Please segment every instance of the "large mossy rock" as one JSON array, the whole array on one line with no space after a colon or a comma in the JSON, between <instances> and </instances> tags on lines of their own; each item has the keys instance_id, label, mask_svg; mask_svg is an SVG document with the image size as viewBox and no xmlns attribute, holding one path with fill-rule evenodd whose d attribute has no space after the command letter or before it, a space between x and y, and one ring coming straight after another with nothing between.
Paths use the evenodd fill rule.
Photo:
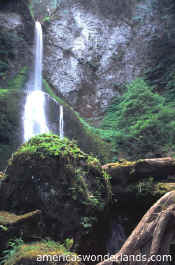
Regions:
<instances>
[{"instance_id":1,"label":"large mossy rock","mask_svg":"<svg viewBox=\"0 0 175 265\"><path fill-rule=\"evenodd\" d=\"M9 210L16 213L22 213L37 209L41 210L43 215L43 223L45 234L53 237L57 239L62 240L69 236L76 238L80 238L82 234L87 233L95 222L98 215L103 210L108 199L109 193L108 175L103 170L98 160L95 158L82 152L76 144L66 138L62 139L55 135L40 135L33 138L28 142L20 147L18 151L11 158L6 172L7 176L1 183L0 206L2 210Z\"/></svg>"}]
</instances>

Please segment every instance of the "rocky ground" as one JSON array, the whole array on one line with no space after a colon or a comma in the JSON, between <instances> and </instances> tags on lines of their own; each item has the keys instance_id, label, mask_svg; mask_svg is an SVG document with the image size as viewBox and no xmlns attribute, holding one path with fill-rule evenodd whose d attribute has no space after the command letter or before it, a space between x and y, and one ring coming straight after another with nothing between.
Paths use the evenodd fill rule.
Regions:
<instances>
[{"instance_id":1,"label":"rocky ground","mask_svg":"<svg viewBox=\"0 0 175 265\"><path fill-rule=\"evenodd\" d=\"M168 192L174 190L174 159L170 158L154 159L149 159L132 162L127 161L119 163L113 163L102 166L99 161L95 158L82 152L75 143L66 139L61 139L55 135L43 135L35 137L25 144L11 157L5 175L1 174L0 187L0 221L1 235L3 239L1 242L1 255L4 256L2 251L8 247L8 241L19 237L22 241L14 253L19 258L14 264L24 264L18 262L29 262L30 259L35 259L37 252L34 254L30 254L30 244L44 244L42 240L47 239L62 243L71 241L71 251L81 254L95 253L96 254L105 254L107 250L116 253L124 243L116 230L114 235L111 228L114 227L121 232L120 225L127 237L135 227L140 219L145 213L160 197ZM108 241L113 235L113 245ZM26 249L25 253L21 252L24 244ZM6 264L10 264L8 260L11 257L6 257ZM31 243L36 241L41 243ZM113 224L116 222L117 226Z\"/></svg>"}]
</instances>

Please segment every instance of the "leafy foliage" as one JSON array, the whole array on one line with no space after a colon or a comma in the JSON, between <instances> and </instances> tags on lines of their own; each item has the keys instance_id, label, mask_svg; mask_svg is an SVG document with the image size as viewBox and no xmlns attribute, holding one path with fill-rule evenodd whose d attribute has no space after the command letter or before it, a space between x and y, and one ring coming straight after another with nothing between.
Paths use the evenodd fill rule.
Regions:
<instances>
[{"instance_id":1,"label":"leafy foliage","mask_svg":"<svg viewBox=\"0 0 175 265\"><path fill-rule=\"evenodd\" d=\"M0 224L0 229L4 231L7 231L8 230L7 226L1 225Z\"/></svg>"},{"instance_id":2,"label":"leafy foliage","mask_svg":"<svg viewBox=\"0 0 175 265\"><path fill-rule=\"evenodd\" d=\"M50 156L57 156L59 155L63 157L67 157L70 156L75 159L76 158L83 158L85 154L85 153L81 151L74 141L71 141L66 138L62 139L55 135L49 134L51 135L44 134L43 135L39 135L33 138L26 143L26 144L22 145L20 149L14 154L13 158L18 155L24 153L28 155L32 155L35 154L35 156L42 158L46 158Z\"/></svg>"},{"instance_id":3,"label":"leafy foliage","mask_svg":"<svg viewBox=\"0 0 175 265\"><path fill-rule=\"evenodd\" d=\"M3 251L4 256L3 257L0 263L0 265L10 265L17 264L18 260L20 262L21 259L25 258L32 261L33 257L35 260L36 258L37 257L41 255L50 255L48 254L55 255L65 255L72 254L76 255L75 253L71 253L69 250L70 246L71 248L72 239L67 239L67 245L57 242L47 239L49 240L43 240L39 242L35 242L30 244L25 244L22 239L17 239L9 242L9 249Z\"/></svg>"},{"instance_id":4,"label":"leafy foliage","mask_svg":"<svg viewBox=\"0 0 175 265\"><path fill-rule=\"evenodd\" d=\"M20 239L17 239L13 241L9 241L8 245L9 247L8 249L3 251L4 256L3 257L1 261L0 260L0 265L1 265L5 264L6 260L8 260L12 258L20 248L23 243L24 243L22 239L18 238Z\"/></svg>"},{"instance_id":5,"label":"leafy foliage","mask_svg":"<svg viewBox=\"0 0 175 265\"><path fill-rule=\"evenodd\" d=\"M130 157L134 158L139 158L148 155L157 155L168 150L174 150L175 131L174 108L174 104L171 103L167 104L164 97L154 92L152 87L151 87L142 79L137 79L127 86L128 90L123 95L120 99L114 99L112 106L108 110L102 124L102 129L106 129L112 132L114 132L111 138L118 152L122 151L123 152Z\"/></svg>"},{"instance_id":6,"label":"leafy foliage","mask_svg":"<svg viewBox=\"0 0 175 265\"><path fill-rule=\"evenodd\" d=\"M7 89L13 90L11 89L16 90L23 89L24 87L25 81L26 83L27 72L27 68L25 65L13 79L8 81L8 85Z\"/></svg>"}]
</instances>

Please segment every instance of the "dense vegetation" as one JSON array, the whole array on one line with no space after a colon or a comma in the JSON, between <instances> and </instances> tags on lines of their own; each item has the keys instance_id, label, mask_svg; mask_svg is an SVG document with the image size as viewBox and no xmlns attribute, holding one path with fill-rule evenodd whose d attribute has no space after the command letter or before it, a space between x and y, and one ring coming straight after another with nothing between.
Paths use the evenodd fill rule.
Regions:
<instances>
[{"instance_id":1,"label":"dense vegetation","mask_svg":"<svg viewBox=\"0 0 175 265\"><path fill-rule=\"evenodd\" d=\"M121 97L115 97L106 112L99 129L89 126L82 118L81 121L85 127L85 128L99 136L104 140L111 143L113 147L113 161L125 158L133 160L145 157L152 157L166 155L172 155L175 150L174 142L175 138L174 102L175 96L173 76L169 84L169 85L171 85L171 89L165 89L163 93L158 93L156 87L150 85L143 79L139 78L127 85L125 91Z\"/></svg>"},{"instance_id":2,"label":"dense vegetation","mask_svg":"<svg viewBox=\"0 0 175 265\"><path fill-rule=\"evenodd\" d=\"M49 255L49 260L47 260L46 256L45 256L44 261L45 264L52 264L48 261L51 260L52 260L52 256L55 255L55 256L62 255L69 255L76 256L76 254L69 251L69 249L71 246L71 241L72 240L68 239L62 244L49 240L43 240L38 242L27 244L24 243L22 239L17 239L9 242L9 249L5 251L4 252L5 255L0 262L0 264L10 265L21 264L30 264L28 263L29 261L31 265L32 264L38 260L38 262L42 261L42 256L44 255Z\"/></svg>"},{"instance_id":3,"label":"dense vegetation","mask_svg":"<svg viewBox=\"0 0 175 265\"><path fill-rule=\"evenodd\" d=\"M109 107L101 124L101 130L96 130L96 132L100 134L103 139L112 142L114 149L114 153L118 156L114 156L114 159L127 157L134 159L144 157L152 157L174 152L175 130L173 92L171 89L171 96L169 93L164 96L157 93L154 88L150 86L142 79L139 78L129 84L125 93L119 98L114 98L110 107Z\"/></svg>"}]
</instances>

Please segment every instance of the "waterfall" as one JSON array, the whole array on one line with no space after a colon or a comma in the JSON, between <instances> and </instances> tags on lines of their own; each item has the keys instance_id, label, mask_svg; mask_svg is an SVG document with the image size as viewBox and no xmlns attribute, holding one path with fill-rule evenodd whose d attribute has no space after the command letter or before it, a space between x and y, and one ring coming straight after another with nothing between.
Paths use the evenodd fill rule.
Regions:
<instances>
[{"instance_id":1,"label":"waterfall","mask_svg":"<svg viewBox=\"0 0 175 265\"><path fill-rule=\"evenodd\" d=\"M41 24L37 21L35 24L35 36L34 55L35 59L34 68L34 73L33 82L30 86L27 92L27 96L24 111L24 142L28 141L30 138L36 135L43 133L48 133L49 131L46 120L45 109L45 95L42 90L42 66L43 48L43 44L42 29Z\"/></svg>"},{"instance_id":2,"label":"waterfall","mask_svg":"<svg viewBox=\"0 0 175 265\"><path fill-rule=\"evenodd\" d=\"M59 117L60 115L59 120L59 128L60 138L63 138L64 136L64 126L63 111L63 107L64 106L60 105L60 113Z\"/></svg>"},{"instance_id":3,"label":"waterfall","mask_svg":"<svg viewBox=\"0 0 175 265\"><path fill-rule=\"evenodd\" d=\"M35 40L34 53L35 57L34 70L34 90L42 90L42 70L43 52L43 43L42 28L40 22L37 21L35 24Z\"/></svg>"}]
</instances>

